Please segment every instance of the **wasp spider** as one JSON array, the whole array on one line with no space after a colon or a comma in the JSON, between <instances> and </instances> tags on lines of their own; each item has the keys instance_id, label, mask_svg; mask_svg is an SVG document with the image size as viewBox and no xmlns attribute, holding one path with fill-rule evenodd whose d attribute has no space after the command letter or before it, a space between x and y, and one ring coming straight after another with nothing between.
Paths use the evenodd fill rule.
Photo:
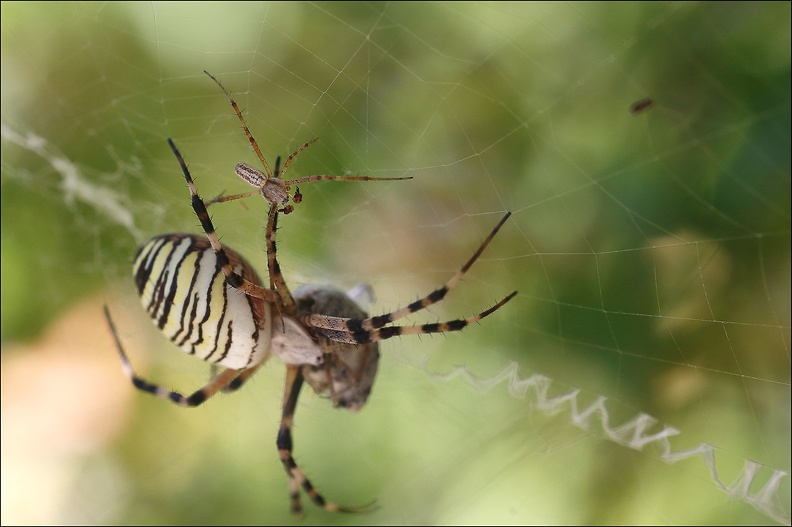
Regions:
<instances>
[{"instance_id":1,"label":"wasp spider","mask_svg":"<svg viewBox=\"0 0 792 527\"><path fill-rule=\"evenodd\" d=\"M354 296L323 286L304 286L291 293L281 272L276 253L276 235L278 215L288 200L270 199L262 187L261 192L270 205L267 222L266 241L269 283L267 288L250 264L238 253L222 245L207 211L207 203L200 197L184 160L173 142L167 140L181 167L191 196L193 210L201 222L204 234L167 234L154 237L139 248L133 266L134 279L141 302L155 325L179 348L211 364L225 368L204 386L188 396L167 389L137 375L127 357L107 307L105 313L119 353L124 371L136 388L185 407L197 407L220 391L235 391L273 355L285 362L286 372L281 421L276 443L280 459L287 473L292 512L301 513L300 487L318 507L331 511L353 512L363 509L340 506L325 500L298 466L292 455L292 425L300 388L305 382L319 395L330 398L335 406L357 411L365 404L373 386L379 359L378 342L395 336L458 331L496 311L514 297L516 290L490 308L465 319L411 326L399 326L392 323L441 301L458 283L481 254L511 214L505 215L471 257L445 285L405 307L383 315L371 317L355 302ZM252 144L263 161L257 146L245 127ZM287 159L284 168L303 147Z\"/></svg>"}]
</instances>

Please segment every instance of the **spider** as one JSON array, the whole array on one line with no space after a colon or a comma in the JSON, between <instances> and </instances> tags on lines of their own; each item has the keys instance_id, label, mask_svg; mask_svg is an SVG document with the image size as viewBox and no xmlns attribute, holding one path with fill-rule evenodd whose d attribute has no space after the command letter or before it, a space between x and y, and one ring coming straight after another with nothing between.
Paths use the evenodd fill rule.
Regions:
<instances>
[{"instance_id":1,"label":"spider","mask_svg":"<svg viewBox=\"0 0 792 527\"><path fill-rule=\"evenodd\" d=\"M229 201L248 197L257 194L261 194L267 202L273 205L282 205L281 213L288 214L293 211L293 206L288 204L290 197L295 204L302 202L302 196L296 184L317 181L391 181L412 179L412 177L400 177L378 178L363 176L346 176L312 175L290 180L283 180L282 178L292 161L297 155L314 143L316 139L304 143L288 157L280 169L280 157L276 158L274 173L270 168L247 124L238 105L230 93L215 76L204 70L205 74L209 76L219 87L229 100L244 130L253 149L264 167L264 172L244 163L238 163L235 167L235 173L241 178L252 186L257 188L256 191L226 196L220 196L210 200L207 204ZM289 194L292 183L296 186L294 194Z\"/></svg>"},{"instance_id":2,"label":"spider","mask_svg":"<svg viewBox=\"0 0 792 527\"><path fill-rule=\"evenodd\" d=\"M273 354L286 364L286 372L281 420L276 442L279 457L287 474L292 513L301 513L300 488L318 506L332 512L358 512L368 507L344 507L324 499L293 458L292 427L298 396L305 382L319 395L331 399L334 406L356 411L364 406L374 385L379 359L379 342L400 335L439 333L461 330L498 310L516 295L516 290L491 307L469 318L410 326L392 325L397 321L441 301L454 288L496 235L511 213L506 213L471 257L445 285L405 307L372 318L355 302L359 294L342 292L327 286L306 285L291 293L277 261L276 235L279 212L288 212L288 186L284 183L287 199L272 199L265 190L268 181L278 180L278 162L274 173L263 182L260 192L270 205L267 219L266 242L269 287L265 287L252 266L237 252L221 244L206 206L250 195L237 195L206 202L199 196L185 161L172 140L167 139L187 182L193 209L204 231L203 235L175 233L156 236L138 248L133 267L133 275L141 303L155 325L180 349L222 369L204 386L187 396L163 387L138 375L131 365L106 305L104 311L124 369L135 388L184 407L197 407L221 391L236 392ZM266 169L267 165L246 125L244 129ZM304 146L288 158L285 167ZM324 179L330 176L308 176Z\"/></svg>"}]
</instances>

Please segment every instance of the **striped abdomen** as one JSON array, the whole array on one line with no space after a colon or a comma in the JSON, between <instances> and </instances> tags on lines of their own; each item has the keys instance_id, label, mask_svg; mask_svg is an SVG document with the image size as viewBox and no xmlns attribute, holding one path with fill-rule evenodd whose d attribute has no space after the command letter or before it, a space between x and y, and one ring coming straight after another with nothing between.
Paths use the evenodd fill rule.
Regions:
<instances>
[{"instance_id":1,"label":"striped abdomen","mask_svg":"<svg viewBox=\"0 0 792 527\"><path fill-rule=\"evenodd\" d=\"M271 337L270 305L260 299L249 296L227 285L214 251L205 236L185 234L166 234L151 239L138 249L133 268L134 277L142 305L154 323L169 339L186 352L195 355L205 361L232 369L248 368L261 362L268 354ZM257 285L262 285L256 273L242 257L230 249L224 249L236 273Z\"/></svg>"}]
</instances>

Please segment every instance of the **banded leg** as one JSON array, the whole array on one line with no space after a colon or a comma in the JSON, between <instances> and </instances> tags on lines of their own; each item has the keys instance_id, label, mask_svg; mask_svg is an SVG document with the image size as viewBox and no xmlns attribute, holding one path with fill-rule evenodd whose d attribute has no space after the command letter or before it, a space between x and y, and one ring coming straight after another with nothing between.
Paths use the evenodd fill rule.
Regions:
<instances>
[{"instance_id":1,"label":"banded leg","mask_svg":"<svg viewBox=\"0 0 792 527\"><path fill-rule=\"evenodd\" d=\"M226 282L233 287L242 291L248 295L260 298L269 303L276 303L281 299L276 291L264 288L247 280L234 271L232 266L215 231L213 224L203 201L198 194L192 178L182 156L171 139L168 137L168 142L182 169L192 198L192 206L213 249L217 255L217 259L222 271L226 278Z\"/></svg>"},{"instance_id":2,"label":"banded leg","mask_svg":"<svg viewBox=\"0 0 792 527\"><path fill-rule=\"evenodd\" d=\"M346 334L352 336L348 339L339 340L335 337L329 337L335 340L352 343L368 341L360 339L367 335L374 337L378 340L383 340L398 335L452 331L463 329L467 325L483 318L499 308L514 297L516 290L499 302L492 308L470 318L437 324L426 324L422 326L384 328L388 324L424 309L442 300L458 283L483 252L511 214L507 212L471 257L462 267L445 285L426 296L412 303L405 307L383 315L368 318L362 320L316 314L306 315L301 321L311 327L329 330L326 334ZM382 327L383 331L375 331Z\"/></svg>"},{"instance_id":3,"label":"banded leg","mask_svg":"<svg viewBox=\"0 0 792 527\"><path fill-rule=\"evenodd\" d=\"M317 328L320 333L333 341L351 344L360 344L385 340L396 336L413 335L459 331L476 322L488 316L502 307L516 295L516 290L490 308L468 318L436 323L432 323L410 326L387 326L372 330L360 330L356 331L344 330L330 330ZM321 315L309 315L309 317L324 317Z\"/></svg>"},{"instance_id":4,"label":"banded leg","mask_svg":"<svg viewBox=\"0 0 792 527\"><path fill-rule=\"evenodd\" d=\"M270 279L270 287L278 292L281 298L281 304L278 305L279 309L283 309L283 314L292 316L296 309L296 305L281 270L277 257L276 236L277 230L278 210L277 206L273 205L269 209L266 233L266 249L268 260L268 268Z\"/></svg>"},{"instance_id":5,"label":"banded leg","mask_svg":"<svg viewBox=\"0 0 792 527\"><path fill-rule=\"evenodd\" d=\"M171 402L183 407L195 407L200 405L220 391L228 392L238 390L246 379L261 367L265 360L253 367L242 370L226 369L211 379L209 383L189 396L185 396L178 392L171 391L138 376L135 372L124 350L107 306L105 305L103 310L119 353L124 371L131 381L135 388Z\"/></svg>"},{"instance_id":6,"label":"banded leg","mask_svg":"<svg viewBox=\"0 0 792 527\"><path fill-rule=\"evenodd\" d=\"M229 393L236 391L242 387L242 386L251 376L255 374L258 370L266 361L266 359L260 363L244 370L236 370L239 374L226 386L222 388L222 392Z\"/></svg>"},{"instance_id":7,"label":"banded leg","mask_svg":"<svg viewBox=\"0 0 792 527\"><path fill-rule=\"evenodd\" d=\"M229 92L225 88L219 80L206 70L203 72L208 75L220 88L229 100L241 123L251 145L265 169L267 178L271 178L273 174L256 141L252 135L237 104Z\"/></svg>"},{"instance_id":8,"label":"banded leg","mask_svg":"<svg viewBox=\"0 0 792 527\"><path fill-rule=\"evenodd\" d=\"M281 423L276 442L280 459L288 476L291 507L291 511L296 514L300 514L302 510L299 493L301 487L316 505L328 511L335 512L362 512L367 508L347 508L325 500L321 494L316 490L305 474L298 466L292 455L293 445L291 430L293 425L294 415L300 390L304 381L301 371L301 365L287 365L286 380L284 392L284 400Z\"/></svg>"}]
</instances>

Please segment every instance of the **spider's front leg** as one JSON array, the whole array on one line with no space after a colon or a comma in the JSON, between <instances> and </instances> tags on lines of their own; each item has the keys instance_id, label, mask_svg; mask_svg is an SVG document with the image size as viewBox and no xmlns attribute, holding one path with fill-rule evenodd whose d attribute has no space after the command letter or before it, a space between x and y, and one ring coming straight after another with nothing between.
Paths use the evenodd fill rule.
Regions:
<instances>
[{"instance_id":1,"label":"spider's front leg","mask_svg":"<svg viewBox=\"0 0 792 527\"><path fill-rule=\"evenodd\" d=\"M226 252L217 235L214 226L208 213L204 202L198 193L193 180L182 156L172 140L168 138L168 142L181 167L191 195L193 209L200 222L210 244L216 255L219 266L229 285L253 297L260 298L269 303L277 303L281 297L274 291L262 287L246 279L235 271Z\"/></svg>"}]
</instances>

